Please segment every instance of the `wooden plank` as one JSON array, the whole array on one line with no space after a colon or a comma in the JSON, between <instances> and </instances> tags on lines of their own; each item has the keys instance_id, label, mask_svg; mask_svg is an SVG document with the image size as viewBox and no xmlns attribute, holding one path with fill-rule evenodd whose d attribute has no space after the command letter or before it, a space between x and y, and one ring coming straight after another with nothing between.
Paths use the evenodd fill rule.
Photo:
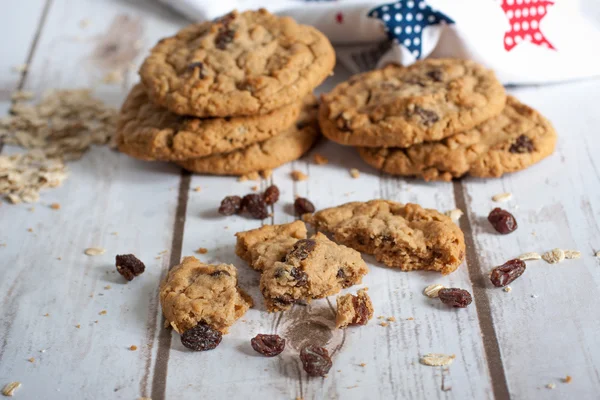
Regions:
<instances>
[{"instance_id":1,"label":"wooden plank","mask_svg":"<svg viewBox=\"0 0 600 400\"><path fill-rule=\"evenodd\" d=\"M198 355L185 350L175 333L169 357L166 397L192 398L201 390L206 398L239 397L246 393L259 393L266 398L366 398L375 396L381 398L492 398L492 392L475 309L450 310L421 294L424 287L435 282L470 289L469 275L465 265L449 277L420 272L404 273L384 268L368 257L370 272L364 281L374 302L376 315L397 318L387 327L378 326L379 320L372 321L368 326L344 331L334 329L335 297L317 301L306 307L296 306L287 313L266 314L258 286L259 276L234 254L235 232L259 227L262 222L235 216L224 218L215 213L219 203L225 195L248 193L255 184L264 189L270 183L276 184L281 190L280 201L274 206L274 218L263 223L286 223L294 220L292 204L296 195L307 197L320 209L354 200L367 200L381 197L404 202L414 202L444 210L455 208L452 184L426 184L422 182L384 177L360 161L355 151L324 140L305 158L277 169L269 182L238 182L233 178L194 176L190 187L201 187L199 192L190 191L182 255L191 255L199 246L209 249L208 254L199 256L203 261L232 263L238 267L241 286L251 294L257 304L231 330L217 350ZM298 360L298 349L309 340L326 346L334 355L334 365L326 379L308 379ZM285 353L274 359L267 359L254 353L248 341L258 333L276 332L289 339ZM457 355L457 361L447 370L419 365L419 356L431 352L443 352ZM318 90L327 91L337 82L347 79L348 74L340 66L333 77ZM289 173L296 168L310 176L307 181L293 182ZM311 159L316 152L329 158L329 164L318 166ZM358 166L362 172L360 178L355 180L349 175L349 169ZM355 292L357 287L344 291Z\"/></svg>"},{"instance_id":2,"label":"wooden plank","mask_svg":"<svg viewBox=\"0 0 600 400\"><path fill-rule=\"evenodd\" d=\"M559 135L557 150L553 156L524 172L516 173L497 180L468 179L464 183L466 199L483 281L487 282L484 289L489 299L511 396L515 398L595 398L600 388L600 351L597 338L600 331L600 320L596 319L600 279L599 261L593 254L600 249L600 170L596 153L600 146L600 139L596 133L600 118L596 110L600 95L600 81L590 81L569 84L514 90L514 94L526 103L538 109L552 121ZM490 269L525 252L535 251L540 253L556 248L581 250L582 258L578 260L567 260L557 265L550 265L542 261L531 261L525 274L511 285L513 290L509 293L493 288L485 278ZM506 237L496 234L486 220L488 212L496 206L508 209L517 217L519 229ZM513 200L502 204L494 203L490 196L503 192L513 193ZM572 385L561 382L567 374L573 377ZM552 392L544 386L550 383L557 384Z\"/></svg>"},{"instance_id":3,"label":"wooden plank","mask_svg":"<svg viewBox=\"0 0 600 400\"><path fill-rule=\"evenodd\" d=\"M94 148L79 161L70 164L71 175L63 187L45 192L41 203L31 212L28 206L0 205L0 243L6 244L0 251L5 271L0 287L3 313L0 317L0 384L15 380L24 383L17 395L27 398L85 397L90 398L135 398L149 394L159 324L157 284L168 266L178 199L179 169L168 165L142 163L104 148ZM176 30L182 23L157 5L140 1L113 3L86 1L55 1L51 8L24 87L39 93L47 89L96 86L95 94L117 107L134 77L135 64L141 60L139 54L166 33ZM132 252L146 262L147 270L141 277L128 284L114 271L114 255ZM125 71L125 79L118 85L100 84L99 80L116 69ZM83 249L93 246L107 248L106 254L95 257L84 256ZM47 206L54 201L63 207L57 212ZM90 25L84 29L81 21L90 19ZM128 350L131 345L137 345L138 351ZM20 60L8 60L12 64L20 63ZM26 360L31 357L36 359L32 364ZM107 315L98 315L104 309Z\"/></svg>"}]
</instances>

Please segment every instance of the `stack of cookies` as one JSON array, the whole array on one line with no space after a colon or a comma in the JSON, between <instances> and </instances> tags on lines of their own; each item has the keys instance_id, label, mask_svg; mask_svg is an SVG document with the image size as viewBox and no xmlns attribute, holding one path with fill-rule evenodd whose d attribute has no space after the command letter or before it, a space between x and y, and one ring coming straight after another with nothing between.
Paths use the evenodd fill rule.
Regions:
<instances>
[{"instance_id":1,"label":"stack of cookies","mask_svg":"<svg viewBox=\"0 0 600 400\"><path fill-rule=\"evenodd\" d=\"M331 73L335 63L335 53L328 39L314 28L298 24L289 17L278 17L262 10L241 13L233 12L215 20L188 26L174 36L162 40L153 48L140 69L141 82L133 87L122 108L117 129L117 142L121 151L139 159L172 161L192 172L214 174L240 175L271 169L302 156L318 138L317 103L312 91Z\"/></svg>"},{"instance_id":2,"label":"stack of cookies","mask_svg":"<svg viewBox=\"0 0 600 400\"><path fill-rule=\"evenodd\" d=\"M389 174L421 177L427 180L450 180L467 174L479 177L498 177L506 173L524 169L548 156L555 150L556 134L550 122L539 113L507 94L492 72L472 61L453 59L431 59L418 62L408 67L392 66L354 76L323 97L319 112L319 121L323 134L336 143L358 147L360 155L367 163Z\"/></svg>"}]
</instances>

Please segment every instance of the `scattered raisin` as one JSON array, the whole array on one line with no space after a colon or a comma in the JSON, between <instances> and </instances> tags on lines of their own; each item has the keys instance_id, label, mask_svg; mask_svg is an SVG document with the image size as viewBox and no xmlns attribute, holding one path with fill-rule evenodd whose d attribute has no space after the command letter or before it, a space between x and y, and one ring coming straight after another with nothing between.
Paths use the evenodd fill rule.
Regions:
<instances>
[{"instance_id":1,"label":"scattered raisin","mask_svg":"<svg viewBox=\"0 0 600 400\"><path fill-rule=\"evenodd\" d=\"M280 192L277 186L275 185L270 185L265 191L263 196L264 200L264 201L267 205L271 205L275 203L279 200Z\"/></svg>"},{"instance_id":2,"label":"scattered raisin","mask_svg":"<svg viewBox=\"0 0 600 400\"><path fill-rule=\"evenodd\" d=\"M497 287L503 287L507 285L515 280L519 277L525 272L526 266L525 262L519 259L514 259L508 261L504 264L493 269L490 275L490 279L493 285Z\"/></svg>"},{"instance_id":3,"label":"scattered raisin","mask_svg":"<svg viewBox=\"0 0 600 400\"><path fill-rule=\"evenodd\" d=\"M306 372L310 376L325 376L332 366L332 362L329 356L327 349L313 345L308 345L300 350L300 359Z\"/></svg>"},{"instance_id":4,"label":"scattered raisin","mask_svg":"<svg viewBox=\"0 0 600 400\"><path fill-rule=\"evenodd\" d=\"M534 151L534 145L530 138L522 133L517 139L511 146L508 150L512 153L530 153Z\"/></svg>"},{"instance_id":5,"label":"scattered raisin","mask_svg":"<svg viewBox=\"0 0 600 400\"><path fill-rule=\"evenodd\" d=\"M425 126L429 126L434 123L440 120L438 114L433 111L425 109L417 105L415 105L414 112L414 114L418 115L422 120L422 122Z\"/></svg>"},{"instance_id":6,"label":"scattered raisin","mask_svg":"<svg viewBox=\"0 0 600 400\"><path fill-rule=\"evenodd\" d=\"M311 202L307 199L302 197L298 197L295 201L294 203L294 207L296 214L300 215L300 216L306 213L312 213L315 211L315 207L312 202Z\"/></svg>"},{"instance_id":7,"label":"scattered raisin","mask_svg":"<svg viewBox=\"0 0 600 400\"><path fill-rule=\"evenodd\" d=\"M305 128L309 124L305 121L298 121L296 124L296 128L299 130L301 130Z\"/></svg>"},{"instance_id":8,"label":"scattered raisin","mask_svg":"<svg viewBox=\"0 0 600 400\"><path fill-rule=\"evenodd\" d=\"M468 306L472 302L472 298L471 294L467 291L463 289L453 288L445 288L438 291L438 296L442 303L455 307L460 308L464 308Z\"/></svg>"},{"instance_id":9,"label":"scattered raisin","mask_svg":"<svg viewBox=\"0 0 600 400\"><path fill-rule=\"evenodd\" d=\"M346 278L346 275L343 269L340 268L337 273L336 276L337 278L344 279Z\"/></svg>"},{"instance_id":10,"label":"scattered raisin","mask_svg":"<svg viewBox=\"0 0 600 400\"><path fill-rule=\"evenodd\" d=\"M222 333L219 331L214 329L204 322L200 322L194 327L185 331L181 336L181 341L184 346L195 351L205 351L214 349L220 344L222 337Z\"/></svg>"},{"instance_id":11,"label":"scattered raisin","mask_svg":"<svg viewBox=\"0 0 600 400\"><path fill-rule=\"evenodd\" d=\"M228 44L232 42L234 38L235 34L235 30L229 28L227 24L224 27L220 28L215 38L215 46L221 50L225 50Z\"/></svg>"},{"instance_id":12,"label":"scattered raisin","mask_svg":"<svg viewBox=\"0 0 600 400\"><path fill-rule=\"evenodd\" d=\"M515 217L509 212L500 208L494 208L490 213L488 217L488 221L492 224L496 231L502 234L507 234L512 232L516 230L518 226Z\"/></svg>"},{"instance_id":13,"label":"scattered raisin","mask_svg":"<svg viewBox=\"0 0 600 400\"><path fill-rule=\"evenodd\" d=\"M226 196L222 201L218 211L222 215L229 216L240 212L242 200L240 196Z\"/></svg>"},{"instance_id":14,"label":"scattered raisin","mask_svg":"<svg viewBox=\"0 0 600 400\"><path fill-rule=\"evenodd\" d=\"M145 264L132 254L128 254L124 255L116 255L116 269L126 280L131 281L137 276L141 274L145 271Z\"/></svg>"},{"instance_id":15,"label":"scattered raisin","mask_svg":"<svg viewBox=\"0 0 600 400\"><path fill-rule=\"evenodd\" d=\"M303 260L307 258L310 253L315 248L316 244L315 240L309 239L302 239L297 241L294 245L292 251L288 255L288 259L291 257L296 258L299 260Z\"/></svg>"},{"instance_id":16,"label":"scattered raisin","mask_svg":"<svg viewBox=\"0 0 600 400\"><path fill-rule=\"evenodd\" d=\"M194 71L197 67L199 70L199 79L203 79L205 77L204 72L204 66L203 62L193 62L189 64L188 63L187 69L191 71Z\"/></svg>"},{"instance_id":17,"label":"scattered raisin","mask_svg":"<svg viewBox=\"0 0 600 400\"><path fill-rule=\"evenodd\" d=\"M437 82L439 82L443 81L443 75L444 75L442 71L438 69L436 69L429 71L427 74L428 77Z\"/></svg>"},{"instance_id":18,"label":"scattered raisin","mask_svg":"<svg viewBox=\"0 0 600 400\"><path fill-rule=\"evenodd\" d=\"M286 341L278 335L257 334L257 336L251 339L251 345L254 350L263 355L269 357L273 357L279 354L283 351L285 347Z\"/></svg>"},{"instance_id":19,"label":"scattered raisin","mask_svg":"<svg viewBox=\"0 0 600 400\"><path fill-rule=\"evenodd\" d=\"M243 198L241 203L242 209L246 210L253 218L258 219L264 219L268 217L268 212L267 205L264 200L261 194L252 193L247 195Z\"/></svg>"},{"instance_id":20,"label":"scattered raisin","mask_svg":"<svg viewBox=\"0 0 600 400\"><path fill-rule=\"evenodd\" d=\"M308 277L306 273L304 271L300 270L297 268L293 267L290 271L290 275L297 281L296 286L302 287L307 285L308 281Z\"/></svg>"}]
</instances>

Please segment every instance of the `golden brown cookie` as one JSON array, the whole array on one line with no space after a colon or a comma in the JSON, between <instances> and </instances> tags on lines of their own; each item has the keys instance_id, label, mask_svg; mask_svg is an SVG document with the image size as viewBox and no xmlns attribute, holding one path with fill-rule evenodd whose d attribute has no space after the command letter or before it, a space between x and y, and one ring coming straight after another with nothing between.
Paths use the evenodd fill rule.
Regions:
<instances>
[{"instance_id":1,"label":"golden brown cookie","mask_svg":"<svg viewBox=\"0 0 600 400\"><path fill-rule=\"evenodd\" d=\"M439 140L474 127L478 124L499 114L505 106L506 95L503 87L492 72L472 61L453 59L427 59L406 67L392 65L381 69L353 76L349 81L340 84L329 93L322 96L319 119L323 134L333 141L347 145L370 147L406 147L426 141Z\"/></svg>"},{"instance_id":2,"label":"golden brown cookie","mask_svg":"<svg viewBox=\"0 0 600 400\"><path fill-rule=\"evenodd\" d=\"M317 114L316 101L312 95L311 100L306 102L296 123L282 133L264 141L227 153L176 162L180 166L192 172L219 175L242 175L253 172L276 168L288 162L298 159L309 150L318 138L319 132L316 114Z\"/></svg>"},{"instance_id":3,"label":"golden brown cookie","mask_svg":"<svg viewBox=\"0 0 600 400\"><path fill-rule=\"evenodd\" d=\"M405 148L359 148L359 154L367 163L389 174L422 177L427 181L434 180L442 180L447 181L467 174L478 177L498 177L504 174L524 169L538 162L553 153L557 138L556 133L550 122L535 110L521 103L513 97L509 95L506 106L501 114L465 132L446 138L439 142L424 143Z\"/></svg>"},{"instance_id":4,"label":"golden brown cookie","mask_svg":"<svg viewBox=\"0 0 600 400\"><path fill-rule=\"evenodd\" d=\"M375 255L376 259L388 266L406 271L415 270L427 270L438 271L445 275L455 271L463 260L465 253L465 245L463 232L450 218L432 209L425 209L416 204L402 204L385 200L373 200L366 202L352 202L319 211L313 214L304 214L303 219L317 229L332 233L335 241L346 245L359 251Z\"/></svg>"},{"instance_id":5,"label":"golden brown cookie","mask_svg":"<svg viewBox=\"0 0 600 400\"><path fill-rule=\"evenodd\" d=\"M252 306L252 299L237 286L237 271L233 265L224 264L216 265L210 265L202 263L194 257L185 257L180 264L172 269L160 286L160 301L165 318L177 333L183 333L199 324L204 323L223 333L227 333L228 328Z\"/></svg>"},{"instance_id":6,"label":"golden brown cookie","mask_svg":"<svg viewBox=\"0 0 600 400\"><path fill-rule=\"evenodd\" d=\"M326 78L332 72L335 62L335 53L328 39L315 28L297 23L289 17L278 17L261 8L257 11L232 12L218 19L188 26L172 37L162 39L152 50L140 69L140 76L153 102L164 107L177 114L204 117L219 117L263 114L300 101Z\"/></svg>"},{"instance_id":7,"label":"golden brown cookie","mask_svg":"<svg viewBox=\"0 0 600 400\"><path fill-rule=\"evenodd\" d=\"M181 160L228 152L271 138L289 127L297 119L302 107L302 103L293 103L272 111L263 115L242 117L210 118L203 119L178 115L151 103L142 84L137 84L130 92L122 107L117 125L117 141L119 150L131 156L145 160Z\"/></svg>"}]
</instances>

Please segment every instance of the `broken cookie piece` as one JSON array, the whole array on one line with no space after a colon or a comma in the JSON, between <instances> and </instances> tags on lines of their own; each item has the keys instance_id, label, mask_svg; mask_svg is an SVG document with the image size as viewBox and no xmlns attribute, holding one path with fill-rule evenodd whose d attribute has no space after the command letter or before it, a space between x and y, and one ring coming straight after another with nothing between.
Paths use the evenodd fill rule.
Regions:
<instances>
[{"instance_id":1,"label":"broken cookie piece","mask_svg":"<svg viewBox=\"0 0 600 400\"><path fill-rule=\"evenodd\" d=\"M213 337L219 336L213 332L227 333L229 327L252 306L252 299L237 286L237 271L235 267L228 264L212 265L205 264L193 257L185 257L180 265L173 268L161 284L160 291L160 300L164 316L174 330L188 338L197 338L201 333ZM183 334L193 328L196 329L187 335Z\"/></svg>"},{"instance_id":2,"label":"broken cookie piece","mask_svg":"<svg viewBox=\"0 0 600 400\"><path fill-rule=\"evenodd\" d=\"M362 289L357 292L357 295L348 294L337 297L336 328L345 328L350 325L366 325L373 316L373 307L370 299L365 289Z\"/></svg>"},{"instance_id":3,"label":"broken cookie piece","mask_svg":"<svg viewBox=\"0 0 600 400\"><path fill-rule=\"evenodd\" d=\"M425 209L416 204L402 204L385 200L373 200L366 202L352 202L303 216L304 220L319 230L333 233L335 241L362 252L375 255L376 259L388 266L406 271L415 270L427 270L438 271L445 275L455 271L464 259L465 245L463 232L450 218L433 209Z\"/></svg>"},{"instance_id":4,"label":"broken cookie piece","mask_svg":"<svg viewBox=\"0 0 600 400\"><path fill-rule=\"evenodd\" d=\"M279 311L288 309L295 303L302 301L310 302L312 299L323 298L337 293L342 289L362 282L362 277L369 271L359 252L345 246L334 243L321 233L318 233L310 239L302 239L296 242L283 261L276 261L271 268L263 270L260 282L260 288L265 300L268 311Z\"/></svg>"},{"instance_id":5,"label":"broken cookie piece","mask_svg":"<svg viewBox=\"0 0 600 400\"><path fill-rule=\"evenodd\" d=\"M123 255L116 255L116 268L119 273L128 281L132 281L136 277L142 274L145 270L145 266L143 262L138 259L135 255L131 254L127 254Z\"/></svg>"},{"instance_id":6,"label":"broken cookie piece","mask_svg":"<svg viewBox=\"0 0 600 400\"><path fill-rule=\"evenodd\" d=\"M298 240L307 238L307 230L305 224L301 221L296 221L292 223L277 225L266 225L262 227L248 231L237 233L236 254L256 270L261 271L272 267L275 262L282 261Z\"/></svg>"}]
</instances>

